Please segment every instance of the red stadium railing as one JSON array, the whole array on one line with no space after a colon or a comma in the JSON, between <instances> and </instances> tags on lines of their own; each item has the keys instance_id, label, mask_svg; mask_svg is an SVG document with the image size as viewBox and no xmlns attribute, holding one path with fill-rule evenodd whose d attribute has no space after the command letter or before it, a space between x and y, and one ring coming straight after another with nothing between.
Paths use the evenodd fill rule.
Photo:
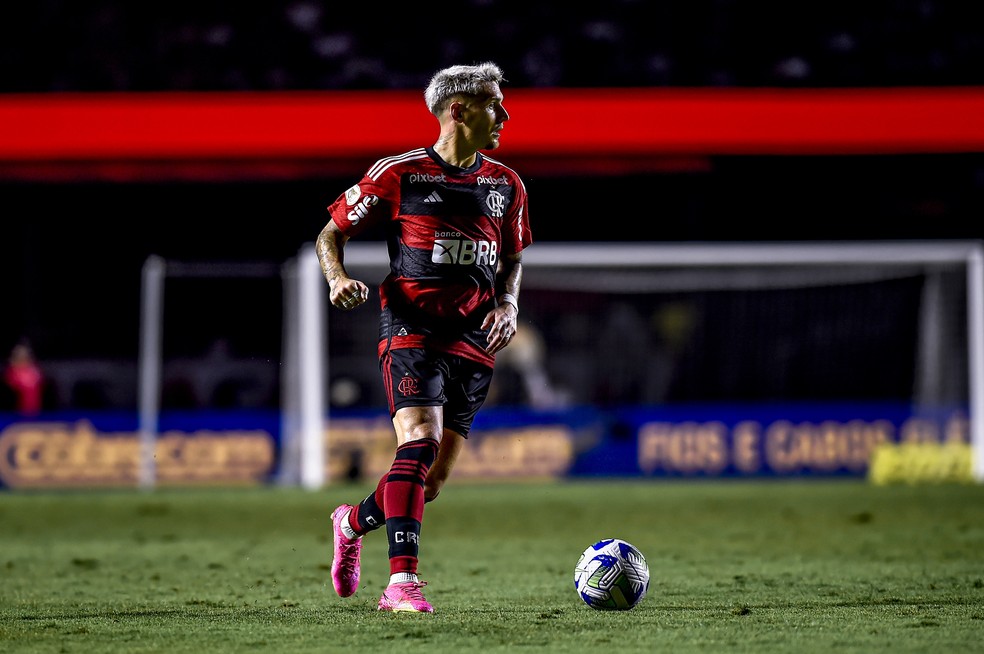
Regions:
<instances>
[{"instance_id":1,"label":"red stadium railing","mask_svg":"<svg viewBox=\"0 0 984 654\"><path fill-rule=\"evenodd\" d=\"M362 172L373 159L432 142L437 129L418 92L381 91L377 92L29 94L0 95L0 178L33 178L82 177L115 179L152 176L198 178ZM500 156L527 171L618 173L646 168L700 165L702 157L717 155L903 154L984 152L984 87L956 88L816 89L507 89L506 106L515 119L505 126Z\"/></svg>"}]
</instances>

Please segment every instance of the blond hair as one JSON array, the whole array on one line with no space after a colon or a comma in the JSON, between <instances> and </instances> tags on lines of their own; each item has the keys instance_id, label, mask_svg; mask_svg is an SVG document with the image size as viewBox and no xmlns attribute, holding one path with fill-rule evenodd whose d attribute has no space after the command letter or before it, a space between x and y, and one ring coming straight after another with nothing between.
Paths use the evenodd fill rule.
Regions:
<instances>
[{"instance_id":1,"label":"blond hair","mask_svg":"<svg viewBox=\"0 0 984 654\"><path fill-rule=\"evenodd\" d=\"M445 109L452 98L458 95L480 96L487 93L489 83L499 84L504 80L503 73L500 67L492 62L485 62L474 65L456 65L440 70L433 75L424 93L424 98L428 108L434 115L439 115Z\"/></svg>"}]
</instances>

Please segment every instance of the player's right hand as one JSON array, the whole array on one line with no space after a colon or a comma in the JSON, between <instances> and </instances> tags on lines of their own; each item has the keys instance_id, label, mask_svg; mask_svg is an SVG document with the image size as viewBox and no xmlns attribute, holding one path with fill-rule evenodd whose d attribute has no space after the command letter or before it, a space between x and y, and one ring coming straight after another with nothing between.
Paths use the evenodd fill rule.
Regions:
<instances>
[{"instance_id":1,"label":"player's right hand","mask_svg":"<svg viewBox=\"0 0 984 654\"><path fill-rule=\"evenodd\" d=\"M344 310L351 310L361 305L367 301L369 293L368 287L363 282L349 278L343 280L339 279L335 284L331 285L330 296L331 304L336 308Z\"/></svg>"}]
</instances>

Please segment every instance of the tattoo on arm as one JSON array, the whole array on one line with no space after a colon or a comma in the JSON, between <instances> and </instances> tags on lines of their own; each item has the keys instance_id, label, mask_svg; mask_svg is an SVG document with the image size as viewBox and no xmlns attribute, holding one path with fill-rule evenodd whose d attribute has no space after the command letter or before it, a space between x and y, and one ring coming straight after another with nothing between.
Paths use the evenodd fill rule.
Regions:
<instances>
[{"instance_id":1,"label":"tattoo on arm","mask_svg":"<svg viewBox=\"0 0 984 654\"><path fill-rule=\"evenodd\" d=\"M343 248L347 239L337 228L333 222L329 222L319 235L316 241L316 250L323 273L328 282L330 287L334 286L338 279L346 275L343 263Z\"/></svg>"}]
</instances>

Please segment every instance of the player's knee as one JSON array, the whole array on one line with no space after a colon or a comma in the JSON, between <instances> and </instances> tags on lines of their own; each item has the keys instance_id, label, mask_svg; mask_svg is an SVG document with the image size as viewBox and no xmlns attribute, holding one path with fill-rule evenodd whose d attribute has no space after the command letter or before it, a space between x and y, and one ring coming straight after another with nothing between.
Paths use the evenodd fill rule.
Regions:
<instances>
[{"instance_id":1,"label":"player's knee","mask_svg":"<svg viewBox=\"0 0 984 654\"><path fill-rule=\"evenodd\" d=\"M407 426L406 431L405 441L429 439L439 443L441 439L441 431L436 423L428 422L421 422Z\"/></svg>"}]
</instances>

